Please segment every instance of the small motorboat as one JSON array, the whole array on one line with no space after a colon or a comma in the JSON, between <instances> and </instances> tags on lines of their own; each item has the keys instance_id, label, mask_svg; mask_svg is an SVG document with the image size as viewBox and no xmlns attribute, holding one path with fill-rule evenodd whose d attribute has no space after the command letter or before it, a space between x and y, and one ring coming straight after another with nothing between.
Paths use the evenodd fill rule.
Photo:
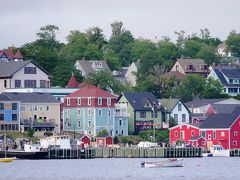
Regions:
<instances>
[{"instance_id":1,"label":"small motorboat","mask_svg":"<svg viewBox=\"0 0 240 180\"><path fill-rule=\"evenodd\" d=\"M9 158L5 157L7 158L0 158L0 162L5 162L3 163L11 162L15 159L13 158Z\"/></svg>"},{"instance_id":2,"label":"small motorboat","mask_svg":"<svg viewBox=\"0 0 240 180\"><path fill-rule=\"evenodd\" d=\"M146 168L152 168L167 167L182 167L182 164L183 158L172 158L165 160L161 161L147 162L145 161L141 162L141 167Z\"/></svg>"}]
</instances>

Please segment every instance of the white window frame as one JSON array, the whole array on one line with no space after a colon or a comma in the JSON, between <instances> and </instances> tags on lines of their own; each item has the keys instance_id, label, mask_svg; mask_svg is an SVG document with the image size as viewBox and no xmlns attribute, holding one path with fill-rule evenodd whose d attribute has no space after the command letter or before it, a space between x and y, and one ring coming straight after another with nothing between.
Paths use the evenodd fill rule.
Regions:
<instances>
[{"instance_id":1,"label":"white window frame","mask_svg":"<svg viewBox=\"0 0 240 180\"><path fill-rule=\"evenodd\" d=\"M107 111L108 115L107 113L108 117L111 117L111 110L108 110L108 113Z\"/></svg>"},{"instance_id":2,"label":"white window frame","mask_svg":"<svg viewBox=\"0 0 240 180\"><path fill-rule=\"evenodd\" d=\"M77 115L78 117L81 116L81 109L77 109Z\"/></svg>"},{"instance_id":3,"label":"white window frame","mask_svg":"<svg viewBox=\"0 0 240 180\"><path fill-rule=\"evenodd\" d=\"M78 128L82 127L81 126L81 120L76 121L78 122Z\"/></svg>"},{"instance_id":4,"label":"white window frame","mask_svg":"<svg viewBox=\"0 0 240 180\"><path fill-rule=\"evenodd\" d=\"M176 131L174 131L174 137L178 137L178 132Z\"/></svg>"},{"instance_id":5,"label":"white window frame","mask_svg":"<svg viewBox=\"0 0 240 180\"><path fill-rule=\"evenodd\" d=\"M98 116L101 117L102 115L102 109L98 109Z\"/></svg>"},{"instance_id":6,"label":"white window frame","mask_svg":"<svg viewBox=\"0 0 240 180\"><path fill-rule=\"evenodd\" d=\"M91 109L88 109L88 115L90 118L91 114Z\"/></svg>"},{"instance_id":7,"label":"white window frame","mask_svg":"<svg viewBox=\"0 0 240 180\"><path fill-rule=\"evenodd\" d=\"M69 117L70 115L70 109L66 109L66 116Z\"/></svg>"},{"instance_id":8,"label":"white window frame","mask_svg":"<svg viewBox=\"0 0 240 180\"><path fill-rule=\"evenodd\" d=\"M67 106L70 106L70 98L67 98Z\"/></svg>"},{"instance_id":9,"label":"white window frame","mask_svg":"<svg viewBox=\"0 0 240 180\"><path fill-rule=\"evenodd\" d=\"M191 132L191 136L194 137L195 133L193 129Z\"/></svg>"},{"instance_id":10,"label":"white window frame","mask_svg":"<svg viewBox=\"0 0 240 180\"><path fill-rule=\"evenodd\" d=\"M238 136L238 131L234 131L234 136Z\"/></svg>"},{"instance_id":11,"label":"white window frame","mask_svg":"<svg viewBox=\"0 0 240 180\"><path fill-rule=\"evenodd\" d=\"M221 137L224 137L225 136L225 132L223 130L221 133Z\"/></svg>"},{"instance_id":12,"label":"white window frame","mask_svg":"<svg viewBox=\"0 0 240 180\"><path fill-rule=\"evenodd\" d=\"M107 98L107 106L110 106L111 104L111 98Z\"/></svg>"},{"instance_id":13,"label":"white window frame","mask_svg":"<svg viewBox=\"0 0 240 180\"><path fill-rule=\"evenodd\" d=\"M78 97L77 101L79 106L80 104L81 106L81 97Z\"/></svg>"},{"instance_id":14,"label":"white window frame","mask_svg":"<svg viewBox=\"0 0 240 180\"><path fill-rule=\"evenodd\" d=\"M212 135L210 134L208 134L208 140L212 140Z\"/></svg>"},{"instance_id":15,"label":"white window frame","mask_svg":"<svg viewBox=\"0 0 240 180\"><path fill-rule=\"evenodd\" d=\"M102 105L102 98L100 97L98 97L98 105Z\"/></svg>"},{"instance_id":16,"label":"white window frame","mask_svg":"<svg viewBox=\"0 0 240 180\"><path fill-rule=\"evenodd\" d=\"M91 122L92 121L88 120L88 128L92 127L91 126Z\"/></svg>"},{"instance_id":17,"label":"white window frame","mask_svg":"<svg viewBox=\"0 0 240 180\"><path fill-rule=\"evenodd\" d=\"M233 141L233 145L236 146L237 146L237 141Z\"/></svg>"},{"instance_id":18,"label":"white window frame","mask_svg":"<svg viewBox=\"0 0 240 180\"><path fill-rule=\"evenodd\" d=\"M88 105L91 105L91 97L88 97Z\"/></svg>"}]
</instances>

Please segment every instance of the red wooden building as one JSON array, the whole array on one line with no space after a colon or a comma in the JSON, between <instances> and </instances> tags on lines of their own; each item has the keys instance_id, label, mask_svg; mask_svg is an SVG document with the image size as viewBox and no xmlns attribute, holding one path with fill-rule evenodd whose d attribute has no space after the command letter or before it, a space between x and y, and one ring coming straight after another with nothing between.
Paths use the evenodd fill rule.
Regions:
<instances>
[{"instance_id":1,"label":"red wooden building","mask_svg":"<svg viewBox=\"0 0 240 180\"><path fill-rule=\"evenodd\" d=\"M81 148L85 148L89 147L91 142L91 138L86 134L80 134L80 137L79 138L82 143L81 146Z\"/></svg>"},{"instance_id":2,"label":"red wooden building","mask_svg":"<svg viewBox=\"0 0 240 180\"><path fill-rule=\"evenodd\" d=\"M207 146L208 148L214 145L219 145L223 146L223 148L227 149L231 149L240 148L240 107L236 107L234 111L230 113L221 114L221 113L217 114L213 114L208 117L199 128L197 126L186 124L175 126L170 129L170 144L175 145L177 141L182 141L186 144L190 144L194 146L201 147Z\"/></svg>"},{"instance_id":3,"label":"red wooden building","mask_svg":"<svg viewBox=\"0 0 240 180\"><path fill-rule=\"evenodd\" d=\"M190 144L190 141L189 141L192 137L199 136L200 136L200 131L199 127L196 126L191 124L182 124L173 127L169 129L170 131L170 135L169 140L170 138L170 143L173 147L179 141L184 142L186 144Z\"/></svg>"},{"instance_id":4,"label":"red wooden building","mask_svg":"<svg viewBox=\"0 0 240 180\"><path fill-rule=\"evenodd\" d=\"M240 148L240 107L236 107L234 111L230 113L224 114L214 114L208 117L204 123L202 124L200 128L202 137L206 138L207 142L207 146L210 147L217 144L222 145L225 149L229 149Z\"/></svg>"},{"instance_id":5,"label":"red wooden building","mask_svg":"<svg viewBox=\"0 0 240 180\"><path fill-rule=\"evenodd\" d=\"M98 147L106 147L113 144L113 138L109 135L104 135L102 136L97 136L96 138L96 142Z\"/></svg>"}]
</instances>

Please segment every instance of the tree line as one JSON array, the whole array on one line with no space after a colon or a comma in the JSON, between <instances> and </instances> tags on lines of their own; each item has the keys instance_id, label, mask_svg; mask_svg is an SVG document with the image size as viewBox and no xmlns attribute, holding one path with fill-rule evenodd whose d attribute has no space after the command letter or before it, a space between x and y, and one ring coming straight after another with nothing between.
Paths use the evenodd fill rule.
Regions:
<instances>
[{"instance_id":1,"label":"tree line","mask_svg":"<svg viewBox=\"0 0 240 180\"><path fill-rule=\"evenodd\" d=\"M216 52L217 47L222 41L216 37L211 37L210 33L208 29L201 29L199 34L195 33L188 35L183 31L175 32L178 41L174 42L168 37L164 37L156 42L146 39L133 37L132 33L124 28L123 23L119 21L111 23L112 33L108 40L103 33L103 30L98 27L92 27L82 32L78 30L72 30L66 38L67 42L63 44L56 39L56 34L59 30L58 26L54 25L47 25L40 28L39 32L36 33L36 40L25 44L20 48L25 58L33 60L45 69L52 74L52 86L58 86L65 87L73 72L78 77L79 82L86 81L100 86L104 89L111 87L117 94L123 91L151 91L159 98L164 98L173 97L180 98L185 101L190 100L195 97L202 97L213 98L222 97L222 87L220 83L212 79L207 80L197 75L187 75L182 82L175 78L166 79L164 75L171 67L177 58L202 58L209 65L229 62L231 60L219 56ZM133 88L128 85L124 87L114 80L110 74L103 72L93 73L84 79L74 68L74 63L78 60L84 58L87 60L106 60L111 70L119 70L123 67L129 66L133 62L139 61L140 68L137 74L137 86ZM234 56L240 57L240 34L235 31L231 31L226 41L228 48L227 50L231 51Z\"/></svg>"}]
</instances>

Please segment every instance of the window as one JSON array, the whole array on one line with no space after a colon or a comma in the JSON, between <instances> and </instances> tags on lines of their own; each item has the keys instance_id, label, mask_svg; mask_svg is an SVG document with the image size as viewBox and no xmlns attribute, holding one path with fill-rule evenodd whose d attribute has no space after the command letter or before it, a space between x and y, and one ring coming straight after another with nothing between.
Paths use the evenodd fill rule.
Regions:
<instances>
[{"instance_id":1,"label":"window","mask_svg":"<svg viewBox=\"0 0 240 180\"><path fill-rule=\"evenodd\" d=\"M174 119L177 124L178 122L178 114L174 114Z\"/></svg>"},{"instance_id":2,"label":"window","mask_svg":"<svg viewBox=\"0 0 240 180\"><path fill-rule=\"evenodd\" d=\"M208 140L212 140L212 138L211 134L208 134Z\"/></svg>"},{"instance_id":3,"label":"window","mask_svg":"<svg viewBox=\"0 0 240 180\"><path fill-rule=\"evenodd\" d=\"M15 88L20 88L21 86L21 80L15 80Z\"/></svg>"},{"instance_id":4,"label":"window","mask_svg":"<svg viewBox=\"0 0 240 180\"><path fill-rule=\"evenodd\" d=\"M213 131L213 139L216 139L216 131Z\"/></svg>"},{"instance_id":5,"label":"window","mask_svg":"<svg viewBox=\"0 0 240 180\"><path fill-rule=\"evenodd\" d=\"M225 132L221 132L221 135L222 137L225 136Z\"/></svg>"},{"instance_id":6,"label":"window","mask_svg":"<svg viewBox=\"0 0 240 180\"><path fill-rule=\"evenodd\" d=\"M21 107L21 111L25 111L25 106L23 104Z\"/></svg>"},{"instance_id":7,"label":"window","mask_svg":"<svg viewBox=\"0 0 240 180\"><path fill-rule=\"evenodd\" d=\"M88 109L88 116L91 116L91 109Z\"/></svg>"},{"instance_id":8,"label":"window","mask_svg":"<svg viewBox=\"0 0 240 180\"><path fill-rule=\"evenodd\" d=\"M178 111L182 111L182 104L180 103L178 103Z\"/></svg>"},{"instance_id":9,"label":"window","mask_svg":"<svg viewBox=\"0 0 240 180\"><path fill-rule=\"evenodd\" d=\"M194 131L192 129L191 134L191 136L194 137Z\"/></svg>"},{"instance_id":10,"label":"window","mask_svg":"<svg viewBox=\"0 0 240 180\"><path fill-rule=\"evenodd\" d=\"M46 111L49 111L50 109L50 107L48 106L46 106Z\"/></svg>"},{"instance_id":11,"label":"window","mask_svg":"<svg viewBox=\"0 0 240 180\"><path fill-rule=\"evenodd\" d=\"M179 67L180 66L176 65L176 71L179 71Z\"/></svg>"},{"instance_id":12,"label":"window","mask_svg":"<svg viewBox=\"0 0 240 180\"><path fill-rule=\"evenodd\" d=\"M78 128L82 127L81 126L81 122L82 121L78 120Z\"/></svg>"},{"instance_id":13,"label":"window","mask_svg":"<svg viewBox=\"0 0 240 180\"><path fill-rule=\"evenodd\" d=\"M124 134L124 130L122 130L122 134Z\"/></svg>"},{"instance_id":14,"label":"window","mask_svg":"<svg viewBox=\"0 0 240 180\"><path fill-rule=\"evenodd\" d=\"M70 98L67 98L67 106L70 106Z\"/></svg>"},{"instance_id":15,"label":"window","mask_svg":"<svg viewBox=\"0 0 240 180\"><path fill-rule=\"evenodd\" d=\"M4 114L0 114L0 121L4 121Z\"/></svg>"},{"instance_id":16,"label":"window","mask_svg":"<svg viewBox=\"0 0 240 180\"><path fill-rule=\"evenodd\" d=\"M110 106L111 104L111 98L107 98L107 106Z\"/></svg>"},{"instance_id":17,"label":"window","mask_svg":"<svg viewBox=\"0 0 240 180\"><path fill-rule=\"evenodd\" d=\"M98 109L98 116L102 116L102 110L100 109Z\"/></svg>"},{"instance_id":18,"label":"window","mask_svg":"<svg viewBox=\"0 0 240 180\"><path fill-rule=\"evenodd\" d=\"M184 131L181 131L180 134L180 139L184 139Z\"/></svg>"},{"instance_id":19,"label":"window","mask_svg":"<svg viewBox=\"0 0 240 180\"><path fill-rule=\"evenodd\" d=\"M24 80L24 87L27 88L36 88L36 80Z\"/></svg>"},{"instance_id":20,"label":"window","mask_svg":"<svg viewBox=\"0 0 240 180\"><path fill-rule=\"evenodd\" d=\"M234 131L234 136L238 136L238 131Z\"/></svg>"},{"instance_id":21,"label":"window","mask_svg":"<svg viewBox=\"0 0 240 180\"><path fill-rule=\"evenodd\" d=\"M88 100L88 105L91 105L91 97L89 97Z\"/></svg>"},{"instance_id":22,"label":"window","mask_svg":"<svg viewBox=\"0 0 240 180\"><path fill-rule=\"evenodd\" d=\"M122 120L120 118L119 122L119 126L122 126Z\"/></svg>"},{"instance_id":23,"label":"window","mask_svg":"<svg viewBox=\"0 0 240 180\"><path fill-rule=\"evenodd\" d=\"M43 111L43 106L40 106L39 109L39 111Z\"/></svg>"},{"instance_id":24,"label":"window","mask_svg":"<svg viewBox=\"0 0 240 180\"><path fill-rule=\"evenodd\" d=\"M24 67L24 74L36 74L36 67Z\"/></svg>"},{"instance_id":25,"label":"window","mask_svg":"<svg viewBox=\"0 0 240 180\"><path fill-rule=\"evenodd\" d=\"M91 121L89 119L88 124L88 128L92 127L91 126Z\"/></svg>"},{"instance_id":26,"label":"window","mask_svg":"<svg viewBox=\"0 0 240 180\"><path fill-rule=\"evenodd\" d=\"M17 114L12 114L12 121L17 121Z\"/></svg>"},{"instance_id":27,"label":"window","mask_svg":"<svg viewBox=\"0 0 240 180\"><path fill-rule=\"evenodd\" d=\"M186 122L186 114L182 114L182 122Z\"/></svg>"},{"instance_id":28,"label":"window","mask_svg":"<svg viewBox=\"0 0 240 180\"><path fill-rule=\"evenodd\" d=\"M233 84L233 79L229 79L229 84Z\"/></svg>"},{"instance_id":29,"label":"window","mask_svg":"<svg viewBox=\"0 0 240 180\"><path fill-rule=\"evenodd\" d=\"M233 141L233 145L236 146L237 145L237 141Z\"/></svg>"},{"instance_id":30,"label":"window","mask_svg":"<svg viewBox=\"0 0 240 180\"><path fill-rule=\"evenodd\" d=\"M116 130L116 136L118 134L118 130Z\"/></svg>"},{"instance_id":31,"label":"window","mask_svg":"<svg viewBox=\"0 0 240 180\"><path fill-rule=\"evenodd\" d=\"M17 103L12 103L12 110L17 110Z\"/></svg>"},{"instance_id":32,"label":"window","mask_svg":"<svg viewBox=\"0 0 240 180\"><path fill-rule=\"evenodd\" d=\"M102 98L98 98L98 105L102 105Z\"/></svg>"},{"instance_id":33,"label":"window","mask_svg":"<svg viewBox=\"0 0 240 180\"><path fill-rule=\"evenodd\" d=\"M174 133L174 137L177 137L178 136L178 132L176 130Z\"/></svg>"},{"instance_id":34,"label":"window","mask_svg":"<svg viewBox=\"0 0 240 180\"><path fill-rule=\"evenodd\" d=\"M142 112L144 111L140 112L140 118L146 118L146 112Z\"/></svg>"},{"instance_id":35,"label":"window","mask_svg":"<svg viewBox=\"0 0 240 180\"><path fill-rule=\"evenodd\" d=\"M0 103L0 110L4 110L4 103Z\"/></svg>"},{"instance_id":36,"label":"window","mask_svg":"<svg viewBox=\"0 0 240 180\"><path fill-rule=\"evenodd\" d=\"M231 93L238 93L238 88L228 88L228 92Z\"/></svg>"},{"instance_id":37,"label":"window","mask_svg":"<svg viewBox=\"0 0 240 180\"><path fill-rule=\"evenodd\" d=\"M70 114L70 109L67 109L66 112L66 114L69 118Z\"/></svg>"},{"instance_id":38,"label":"window","mask_svg":"<svg viewBox=\"0 0 240 180\"><path fill-rule=\"evenodd\" d=\"M68 128L71 127L71 123L70 120L67 120L67 126Z\"/></svg>"},{"instance_id":39,"label":"window","mask_svg":"<svg viewBox=\"0 0 240 180\"><path fill-rule=\"evenodd\" d=\"M207 137L206 136L206 131L202 131L201 133L203 138Z\"/></svg>"},{"instance_id":40,"label":"window","mask_svg":"<svg viewBox=\"0 0 240 180\"><path fill-rule=\"evenodd\" d=\"M79 108L77 111L77 116L80 116L81 114L81 110Z\"/></svg>"},{"instance_id":41,"label":"window","mask_svg":"<svg viewBox=\"0 0 240 180\"><path fill-rule=\"evenodd\" d=\"M46 86L45 87L46 81L44 80L40 80L40 88L45 88Z\"/></svg>"},{"instance_id":42,"label":"window","mask_svg":"<svg viewBox=\"0 0 240 180\"><path fill-rule=\"evenodd\" d=\"M108 115L110 118L111 114L111 110L108 110Z\"/></svg>"},{"instance_id":43,"label":"window","mask_svg":"<svg viewBox=\"0 0 240 180\"><path fill-rule=\"evenodd\" d=\"M81 105L81 98L79 96L77 101L78 103L78 105Z\"/></svg>"},{"instance_id":44,"label":"window","mask_svg":"<svg viewBox=\"0 0 240 180\"><path fill-rule=\"evenodd\" d=\"M4 80L4 88L8 87L7 86L7 80Z\"/></svg>"}]
</instances>

